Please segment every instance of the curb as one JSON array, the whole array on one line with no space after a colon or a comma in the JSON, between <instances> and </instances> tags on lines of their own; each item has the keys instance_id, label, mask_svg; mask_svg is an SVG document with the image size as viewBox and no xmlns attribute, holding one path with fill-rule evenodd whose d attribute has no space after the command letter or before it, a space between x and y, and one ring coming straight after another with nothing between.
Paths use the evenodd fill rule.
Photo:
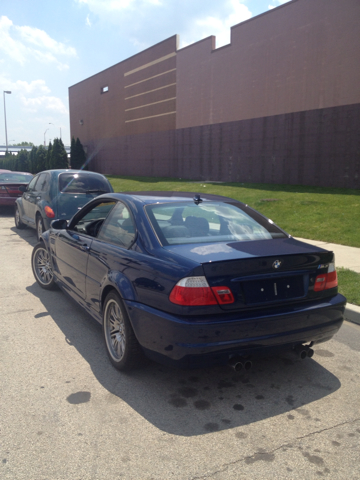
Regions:
<instances>
[{"instance_id":1,"label":"curb","mask_svg":"<svg viewBox=\"0 0 360 480\"><path fill-rule=\"evenodd\" d=\"M349 304L347 304L345 310L345 315L344 313L345 320L355 323L359 325L360 325L360 307L355 305Z\"/></svg>"}]
</instances>

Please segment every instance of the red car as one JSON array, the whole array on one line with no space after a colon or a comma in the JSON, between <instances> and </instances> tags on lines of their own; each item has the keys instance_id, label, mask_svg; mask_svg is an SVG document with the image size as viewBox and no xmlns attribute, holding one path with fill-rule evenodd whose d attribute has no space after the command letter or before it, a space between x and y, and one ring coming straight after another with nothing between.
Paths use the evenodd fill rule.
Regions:
<instances>
[{"instance_id":1,"label":"red car","mask_svg":"<svg viewBox=\"0 0 360 480\"><path fill-rule=\"evenodd\" d=\"M24 172L0 171L0 206L8 206L14 205L17 198L24 194L19 189L20 186L29 184L29 183L33 177L32 173Z\"/></svg>"}]
</instances>

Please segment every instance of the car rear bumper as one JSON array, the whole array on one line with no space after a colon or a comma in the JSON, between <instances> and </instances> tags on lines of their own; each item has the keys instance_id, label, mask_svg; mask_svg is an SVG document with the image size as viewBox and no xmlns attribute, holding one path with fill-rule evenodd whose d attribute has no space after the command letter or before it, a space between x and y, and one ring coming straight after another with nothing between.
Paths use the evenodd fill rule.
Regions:
<instances>
[{"instance_id":1,"label":"car rear bumper","mask_svg":"<svg viewBox=\"0 0 360 480\"><path fill-rule=\"evenodd\" d=\"M343 322L346 299L339 294L330 299L316 303L312 302L302 306L297 305L280 310L254 310L239 314L230 314L206 318L202 317L186 318L174 316L134 302L126 301L129 316L137 338L148 356L163 363L174 363L183 366L196 366L226 363L230 356L237 355L243 356L256 355L285 348L290 349L297 345L311 342L320 343L329 340L339 329Z\"/></svg>"}]
</instances>

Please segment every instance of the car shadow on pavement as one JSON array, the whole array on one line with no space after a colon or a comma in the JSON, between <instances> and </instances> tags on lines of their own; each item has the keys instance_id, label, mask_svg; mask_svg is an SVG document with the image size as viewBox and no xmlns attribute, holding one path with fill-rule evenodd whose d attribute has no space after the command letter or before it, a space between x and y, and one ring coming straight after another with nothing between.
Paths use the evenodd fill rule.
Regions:
<instances>
[{"instance_id":1,"label":"car shadow on pavement","mask_svg":"<svg viewBox=\"0 0 360 480\"><path fill-rule=\"evenodd\" d=\"M21 241L25 240L26 242L32 246L35 246L38 241L37 238L36 234L36 230L30 227L27 227L23 229L17 229L15 226L10 228L10 229L12 233L13 241Z\"/></svg>"},{"instance_id":2,"label":"car shadow on pavement","mask_svg":"<svg viewBox=\"0 0 360 480\"><path fill-rule=\"evenodd\" d=\"M122 373L113 368L107 356L102 336L102 327L60 290L44 291L35 283L27 288L28 292L40 299L45 312L37 313L36 318L46 317L50 315L64 335L64 356L67 348L75 347L90 366L97 381L111 394L108 401L113 404L117 401L117 397L125 402L140 415L157 428L168 433L181 436L193 436L247 425L286 413L289 426L306 418L309 426L320 427L321 419L312 417L306 406L335 392L341 385L339 379L313 359L300 360L294 355L288 354L255 360L253 367L249 372L236 372L227 366L192 370L173 369L151 362L142 369L127 373ZM91 392L79 392L89 400Z\"/></svg>"}]
</instances>

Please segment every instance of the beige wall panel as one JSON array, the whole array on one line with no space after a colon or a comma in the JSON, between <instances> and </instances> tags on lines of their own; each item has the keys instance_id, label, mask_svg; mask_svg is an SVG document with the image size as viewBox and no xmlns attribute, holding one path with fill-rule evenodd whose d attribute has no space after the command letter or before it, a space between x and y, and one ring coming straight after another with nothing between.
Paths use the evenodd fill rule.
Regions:
<instances>
[{"instance_id":1,"label":"beige wall panel","mask_svg":"<svg viewBox=\"0 0 360 480\"><path fill-rule=\"evenodd\" d=\"M125 78L124 79L125 86L131 85L138 82L154 77L158 75L162 75L163 73L168 71L172 71L176 69L176 55L174 51L172 56L166 60L160 62L130 74L126 75L127 72L124 73Z\"/></svg>"},{"instance_id":2,"label":"beige wall panel","mask_svg":"<svg viewBox=\"0 0 360 480\"><path fill-rule=\"evenodd\" d=\"M126 99L146 92L150 92L169 85L174 85L176 82L176 70L170 72L163 75L154 77L149 79L144 82L140 83L136 83L136 84L129 87L125 88L124 94Z\"/></svg>"}]
</instances>

